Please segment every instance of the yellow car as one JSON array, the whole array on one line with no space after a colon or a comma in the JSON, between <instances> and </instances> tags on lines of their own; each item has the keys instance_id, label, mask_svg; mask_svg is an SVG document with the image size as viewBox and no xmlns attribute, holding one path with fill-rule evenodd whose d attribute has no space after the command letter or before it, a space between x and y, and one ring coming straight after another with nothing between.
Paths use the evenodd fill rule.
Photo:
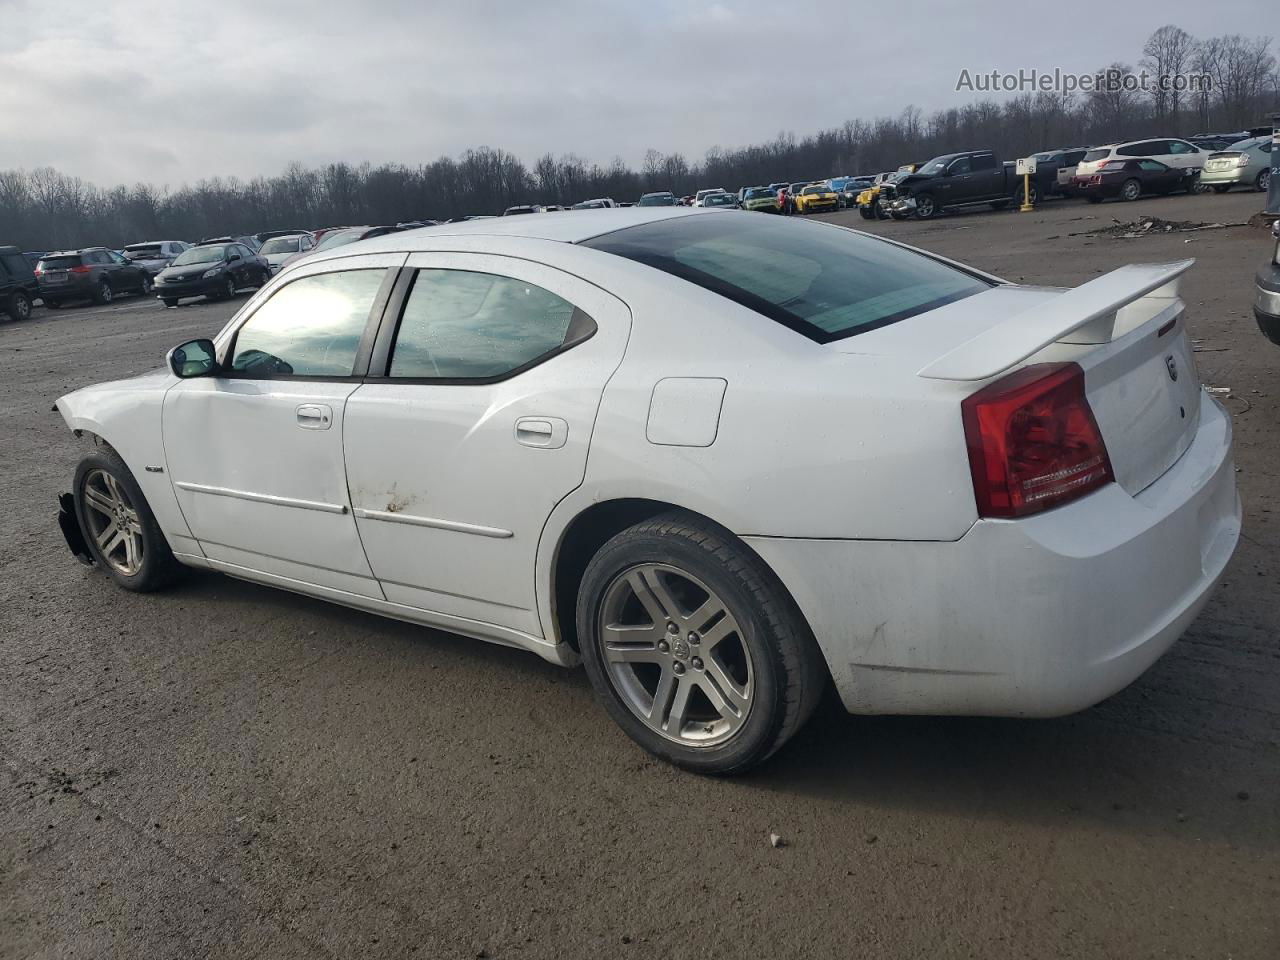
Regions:
<instances>
[{"instance_id":1,"label":"yellow car","mask_svg":"<svg viewBox=\"0 0 1280 960\"><path fill-rule=\"evenodd\" d=\"M839 205L838 194L827 184L812 184L803 188L794 198L796 213L806 214L822 210L837 210Z\"/></svg>"}]
</instances>

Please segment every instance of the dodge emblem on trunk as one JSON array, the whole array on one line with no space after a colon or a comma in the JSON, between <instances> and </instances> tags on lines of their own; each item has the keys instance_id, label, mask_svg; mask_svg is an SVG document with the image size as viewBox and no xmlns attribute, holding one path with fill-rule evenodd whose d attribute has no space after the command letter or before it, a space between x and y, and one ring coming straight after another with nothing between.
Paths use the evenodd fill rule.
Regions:
<instances>
[{"instance_id":1,"label":"dodge emblem on trunk","mask_svg":"<svg viewBox=\"0 0 1280 960\"><path fill-rule=\"evenodd\" d=\"M1171 380L1175 382L1178 380L1178 371L1176 362L1173 356L1171 355L1166 357L1166 366Z\"/></svg>"}]
</instances>

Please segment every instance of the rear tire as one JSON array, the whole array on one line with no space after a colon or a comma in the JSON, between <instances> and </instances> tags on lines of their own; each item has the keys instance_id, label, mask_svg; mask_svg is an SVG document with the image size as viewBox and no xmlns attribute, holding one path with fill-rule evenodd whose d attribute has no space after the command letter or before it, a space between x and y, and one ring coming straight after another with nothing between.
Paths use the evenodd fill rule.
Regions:
<instances>
[{"instance_id":1,"label":"rear tire","mask_svg":"<svg viewBox=\"0 0 1280 960\"><path fill-rule=\"evenodd\" d=\"M137 592L149 592L168 586L182 574L183 568L174 557L144 496L132 474L114 449L104 445L81 461L75 472L74 495L77 518L86 543L97 564L125 589Z\"/></svg>"},{"instance_id":2,"label":"rear tire","mask_svg":"<svg viewBox=\"0 0 1280 960\"><path fill-rule=\"evenodd\" d=\"M1125 201L1130 202L1138 200L1142 193L1141 182L1134 177L1125 181L1120 190L1120 198Z\"/></svg>"},{"instance_id":3,"label":"rear tire","mask_svg":"<svg viewBox=\"0 0 1280 960\"><path fill-rule=\"evenodd\" d=\"M12 321L24 321L30 319L32 307L30 299L25 292L20 290L14 292L10 298L6 309Z\"/></svg>"},{"instance_id":4,"label":"rear tire","mask_svg":"<svg viewBox=\"0 0 1280 960\"><path fill-rule=\"evenodd\" d=\"M176 307L179 302L178 298L162 298L162 301L165 307Z\"/></svg>"},{"instance_id":5,"label":"rear tire","mask_svg":"<svg viewBox=\"0 0 1280 960\"><path fill-rule=\"evenodd\" d=\"M710 522L676 511L633 526L608 541L589 563L580 584L576 614L578 636L588 676L605 709L630 737L651 754L685 769L706 774L738 774L766 760L800 729L822 698L828 676L824 659L802 615L775 576L750 549Z\"/></svg>"},{"instance_id":6,"label":"rear tire","mask_svg":"<svg viewBox=\"0 0 1280 960\"><path fill-rule=\"evenodd\" d=\"M1102 202L1103 198L1099 196L1090 195L1085 198L1090 204L1097 204Z\"/></svg>"},{"instance_id":7,"label":"rear tire","mask_svg":"<svg viewBox=\"0 0 1280 960\"><path fill-rule=\"evenodd\" d=\"M1260 172L1255 180L1255 188L1259 191L1264 193L1269 191L1271 172L1269 168Z\"/></svg>"},{"instance_id":8,"label":"rear tire","mask_svg":"<svg viewBox=\"0 0 1280 960\"><path fill-rule=\"evenodd\" d=\"M860 205L858 208L858 212L863 219L870 220L875 219L875 215L872 209L869 205Z\"/></svg>"}]
</instances>

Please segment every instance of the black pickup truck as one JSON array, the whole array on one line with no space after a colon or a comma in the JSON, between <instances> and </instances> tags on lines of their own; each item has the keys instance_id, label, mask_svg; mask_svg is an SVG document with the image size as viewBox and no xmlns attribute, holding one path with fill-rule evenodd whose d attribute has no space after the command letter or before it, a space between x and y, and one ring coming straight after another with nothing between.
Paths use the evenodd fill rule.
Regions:
<instances>
[{"instance_id":1,"label":"black pickup truck","mask_svg":"<svg viewBox=\"0 0 1280 960\"><path fill-rule=\"evenodd\" d=\"M931 159L915 172L882 187L880 199L889 213L900 219L909 216L929 220L948 208L987 204L996 209L1002 209L1014 202L1022 203L1023 178L1015 174L1015 162L1003 162L989 149L948 154ZM1031 179L1029 200L1033 204L1047 192L1047 180L1056 179L1056 167L1041 167Z\"/></svg>"}]
</instances>

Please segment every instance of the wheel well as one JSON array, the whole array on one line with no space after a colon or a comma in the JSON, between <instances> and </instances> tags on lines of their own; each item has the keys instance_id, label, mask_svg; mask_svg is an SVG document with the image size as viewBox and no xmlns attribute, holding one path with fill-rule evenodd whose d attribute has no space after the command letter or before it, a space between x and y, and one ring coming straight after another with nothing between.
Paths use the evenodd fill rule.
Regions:
<instances>
[{"instance_id":1,"label":"wheel well","mask_svg":"<svg viewBox=\"0 0 1280 960\"><path fill-rule=\"evenodd\" d=\"M808 623L784 584L750 547L712 518L672 503L638 498L627 498L596 503L575 517L563 534L555 557L552 575L552 613L560 641L569 644L575 652L580 650L576 626L576 611L579 586L587 566L601 547L615 535L636 524L665 513L680 512L718 528L725 536L731 538L759 560L766 573L774 582L801 622Z\"/></svg>"}]
</instances>

